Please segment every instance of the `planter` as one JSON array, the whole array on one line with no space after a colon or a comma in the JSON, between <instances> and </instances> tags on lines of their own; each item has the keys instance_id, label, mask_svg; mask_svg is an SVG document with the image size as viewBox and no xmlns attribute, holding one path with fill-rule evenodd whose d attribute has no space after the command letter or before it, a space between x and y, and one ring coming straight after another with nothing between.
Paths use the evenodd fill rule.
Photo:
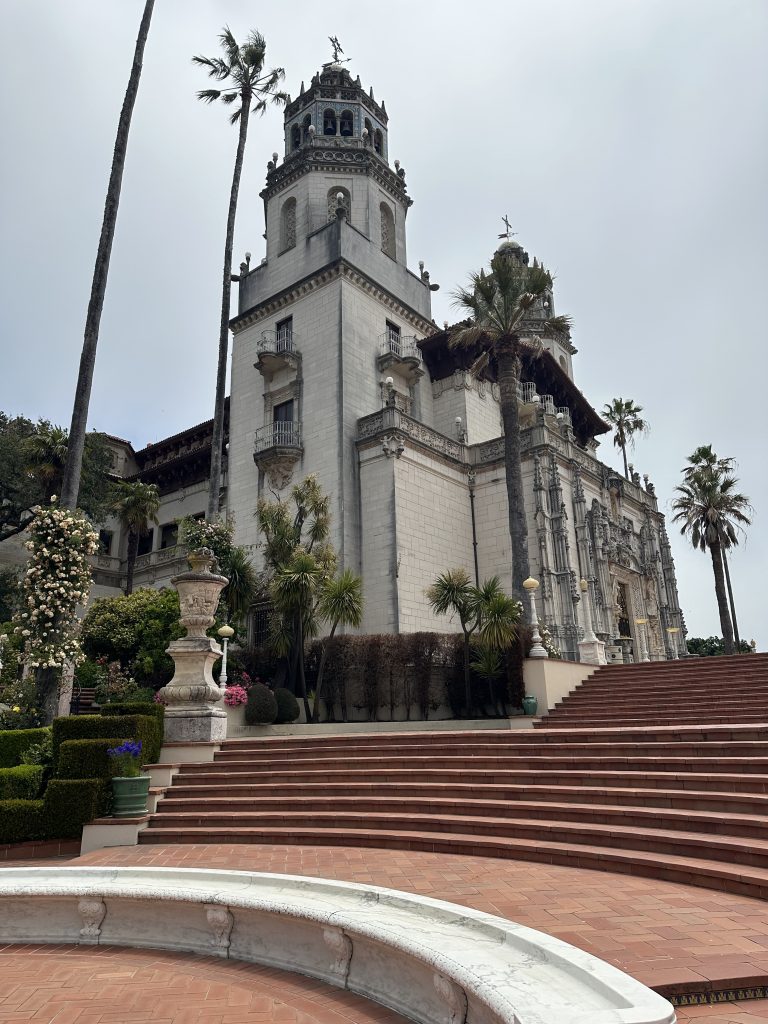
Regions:
<instances>
[{"instance_id":1,"label":"planter","mask_svg":"<svg viewBox=\"0 0 768 1024\"><path fill-rule=\"evenodd\" d=\"M532 696L525 696L522 700L523 711L526 716L535 716L537 713L538 702L536 697Z\"/></svg>"},{"instance_id":2,"label":"planter","mask_svg":"<svg viewBox=\"0 0 768 1024\"><path fill-rule=\"evenodd\" d=\"M112 816L117 818L139 816L147 813L147 802L150 783L150 778L147 774L129 777L113 777L112 782L113 803Z\"/></svg>"}]
</instances>

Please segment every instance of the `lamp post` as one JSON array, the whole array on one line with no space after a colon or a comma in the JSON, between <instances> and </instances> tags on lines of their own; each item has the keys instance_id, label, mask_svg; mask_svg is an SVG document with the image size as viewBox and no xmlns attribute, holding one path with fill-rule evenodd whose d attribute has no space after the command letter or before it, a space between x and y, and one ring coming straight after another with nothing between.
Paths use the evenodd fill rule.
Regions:
<instances>
[{"instance_id":1,"label":"lamp post","mask_svg":"<svg viewBox=\"0 0 768 1024\"><path fill-rule=\"evenodd\" d=\"M670 639L670 645L672 650L673 660L679 660L678 640L677 635L680 631L680 627L668 627L666 631L669 635Z\"/></svg>"},{"instance_id":2,"label":"lamp post","mask_svg":"<svg viewBox=\"0 0 768 1024\"><path fill-rule=\"evenodd\" d=\"M533 632L532 636L533 644L528 656L531 658L547 658L548 654L541 642L541 638L538 627L538 619L536 607L535 596L539 586L539 581L532 577L528 577L522 584L528 596L529 602L529 614Z\"/></svg>"},{"instance_id":3,"label":"lamp post","mask_svg":"<svg viewBox=\"0 0 768 1024\"><path fill-rule=\"evenodd\" d=\"M226 689L227 679L227 659L228 643L235 631L231 626L225 624L218 629L217 633L222 641L223 650L222 665L219 683L221 690Z\"/></svg>"},{"instance_id":4,"label":"lamp post","mask_svg":"<svg viewBox=\"0 0 768 1024\"><path fill-rule=\"evenodd\" d=\"M584 640L587 642L595 642L597 638L594 633L591 616L591 611L589 601L589 585L587 579L581 578L579 585L582 596L582 604L584 620L584 627L585 631Z\"/></svg>"},{"instance_id":5,"label":"lamp post","mask_svg":"<svg viewBox=\"0 0 768 1024\"><path fill-rule=\"evenodd\" d=\"M645 627L648 621L647 618L636 618L635 623L638 627L638 638L640 651L639 652L641 656L640 659L641 662L649 662L650 660L645 632Z\"/></svg>"}]
</instances>

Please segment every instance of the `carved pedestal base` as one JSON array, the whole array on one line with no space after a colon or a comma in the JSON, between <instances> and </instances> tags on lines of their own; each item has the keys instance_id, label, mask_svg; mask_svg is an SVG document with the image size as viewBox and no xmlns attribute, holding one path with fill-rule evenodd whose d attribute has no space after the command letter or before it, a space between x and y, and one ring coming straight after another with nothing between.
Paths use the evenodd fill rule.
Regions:
<instances>
[{"instance_id":1,"label":"carved pedestal base","mask_svg":"<svg viewBox=\"0 0 768 1024\"><path fill-rule=\"evenodd\" d=\"M578 643L579 655L579 661L586 664L603 665L607 663L605 651L605 644L601 641L596 639L592 641L583 640Z\"/></svg>"}]
</instances>

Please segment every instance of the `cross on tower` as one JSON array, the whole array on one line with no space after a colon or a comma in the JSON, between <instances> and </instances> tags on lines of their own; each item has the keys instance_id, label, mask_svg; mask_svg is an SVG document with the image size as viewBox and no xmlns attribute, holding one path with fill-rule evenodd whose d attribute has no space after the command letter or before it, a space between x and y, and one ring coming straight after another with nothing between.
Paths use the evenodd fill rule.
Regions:
<instances>
[{"instance_id":1,"label":"cross on tower","mask_svg":"<svg viewBox=\"0 0 768 1024\"><path fill-rule=\"evenodd\" d=\"M514 235L518 232L511 232L511 224L506 214L502 219L506 229L504 233L499 234L498 238L506 238L508 241Z\"/></svg>"}]
</instances>

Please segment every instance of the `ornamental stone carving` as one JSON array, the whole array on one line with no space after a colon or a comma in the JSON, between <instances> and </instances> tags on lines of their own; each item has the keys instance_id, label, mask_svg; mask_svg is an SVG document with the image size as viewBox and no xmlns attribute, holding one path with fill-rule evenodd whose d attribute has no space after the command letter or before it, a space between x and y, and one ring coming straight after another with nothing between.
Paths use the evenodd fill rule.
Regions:
<instances>
[{"instance_id":1,"label":"ornamental stone carving","mask_svg":"<svg viewBox=\"0 0 768 1024\"><path fill-rule=\"evenodd\" d=\"M436 972L433 976L434 987L438 995L445 1004L447 1012L445 1018L446 1024L465 1024L467 1013L467 997L463 988L441 974Z\"/></svg>"},{"instance_id":2,"label":"ornamental stone carving","mask_svg":"<svg viewBox=\"0 0 768 1024\"><path fill-rule=\"evenodd\" d=\"M326 925L323 929L323 937L325 944L331 952L334 958L329 966L332 973L338 977L344 986L348 975L353 951L353 945L351 939L339 928Z\"/></svg>"},{"instance_id":3,"label":"ornamental stone carving","mask_svg":"<svg viewBox=\"0 0 768 1024\"><path fill-rule=\"evenodd\" d=\"M219 905L209 905L205 906L207 923L212 933L212 937L210 941L214 953L227 957L230 944L230 938L234 923L234 916L227 907Z\"/></svg>"},{"instance_id":4,"label":"ornamental stone carving","mask_svg":"<svg viewBox=\"0 0 768 1024\"><path fill-rule=\"evenodd\" d=\"M101 931L101 925L106 915L107 910L103 899L99 897L83 897L78 902L77 910L83 922L83 926L80 930L80 941L84 944L98 944Z\"/></svg>"}]
</instances>

